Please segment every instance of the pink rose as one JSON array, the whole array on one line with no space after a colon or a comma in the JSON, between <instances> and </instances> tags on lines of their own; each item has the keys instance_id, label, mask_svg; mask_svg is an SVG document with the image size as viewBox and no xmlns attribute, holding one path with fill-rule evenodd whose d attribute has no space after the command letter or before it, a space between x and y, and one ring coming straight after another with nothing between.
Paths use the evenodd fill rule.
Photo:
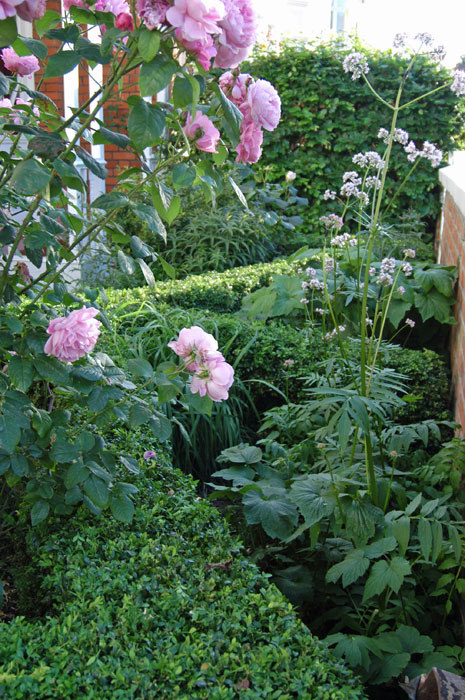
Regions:
<instances>
[{"instance_id":1,"label":"pink rose","mask_svg":"<svg viewBox=\"0 0 465 700\"><path fill-rule=\"evenodd\" d=\"M54 356L64 362L74 362L93 350L100 333L99 327L102 323L94 318L99 313L98 309L83 307L81 309L72 311L67 317L61 317L52 320L47 328L47 332L50 336L45 345L44 350L45 354Z\"/></svg>"},{"instance_id":2,"label":"pink rose","mask_svg":"<svg viewBox=\"0 0 465 700\"><path fill-rule=\"evenodd\" d=\"M246 73L237 75L236 78L230 70L220 76L219 83L220 87L227 97L231 101L238 107L246 103L248 87L254 82L252 76Z\"/></svg>"},{"instance_id":3,"label":"pink rose","mask_svg":"<svg viewBox=\"0 0 465 700\"><path fill-rule=\"evenodd\" d=\"M63 0L63 6L66 11L69 11L70 7L73 6L81 7L85 7L83 0Z\"/></svg>"},{"instance_id":4,"label":"pink rose","mask_svg":"<svg viewBox=\"0 0 465 700\"><path fill-rule=\"evenodd\" d=\"M18 73L21 77L29 75L35 72L39 69L39 63L37 58L33 55L23 56L22 57L18 56L14 49L10 48L5 48L1 53L4 64L7 69L13 73Z\"/></svg>"},{"instance_id":5,"label":"pink rose","mask_svg":"<svg viewBox=\"0 0 465 700\"><path fill-rule=\"evenodd\" d=\"M187 369L192 370L197 369L198 365L206 361L210 358L219 358L224 359L222 355L218 351L218 344L215 338L198 326L194 326L189 328L183 328L180 332L177 341L170 341L167 345L179 356L183 358Z\"/></svg>"},{"instance_id":6,"label":"pink rose","mask_svg":"<svg viewBox=\"0 0 465 700\"><path fill-rule=\"evenodd\" d=\"M188 41L182 37L182 33L180 30L176 30L175 34L180 40L185 48L193 54L198 62L201 64L204 69L208 71L210 69L211 59L215 56L217 51L213 44L213 40L210 35L205 42L197 41Z\"/></svg>"},{"instance_id":7,"label":"pink rose","mask_svg":"<svg viewBox=\"0 0 465 700\"><path fill-rule=\"evenodd\" d=\"M220 34L221 30L217 23L225 16L225 10L224 6L220 0L174 0L173 4L166 13L166 19L172 26L178 28L182 33L183 39L187 41L197 41L206 42L208 35L213 35Z\"/></svg>"},{"instance_id":8,"label":"pink rose","mask_svg":"<svg viewBox=\"0 0 465 700\"><path fill-rule=\"evenodd\" d=\"M255 13L250 0L223 0L226 8L226 16L219 22L222 32L218 40L219 44L218 52L213 66L223 68L234 68L238 66L240 62L248 56L249 52L255 41L256 30L257 26Z\"/></svg>"},{"instance_id":9,"label":"pink rose","mask_svg":"<svg viewBox=\"0 0 465 700\"><path fill-rule=\"evenodd\" d=\"M251 119L243 119L240 130L240 140L236 150L237 153L236 162L241 162L245 164L257 162L261 156L262 152L261 146L263 141L263 133L260 127Z\"/></svg>"},{"instance_id":10,"label":"pink rose","mask_svg":"<svg viewBox=\"0 0 465 700\"><path fill-rule=\"evenodd\" d=\"M115 26L122 31L133 31L134 27L133 19L131 14L127 12L121 12L116 16Z\"/></svg>"},{"instance_id":11,"label":"pink rose","mask_svg":"<svg viewBox=\"0 0 465 700\"><path fill-rule=\"evenodd\" d=\"M207 395L215 402L219 402L228 398L228 390L233 383L234 373L233 367L223 360L217 357L206 362L195 371L190 387L191 393L198 393L202 397Z\"/></svg>"},{"instance_id":12,"label":"pink rose","mask_svg":"<svg viewBox=\"0 0 465 700\"><path fill-rule=\"evenodd\" d=\"M17 7L21 2L23 0L0 0L0 21L5 19L16 15Z\"/></svg>"},{"instance_id":13,"label":"pink rose","mask_svg":"<svg viewBox=\"0 0 465 700\"><path fill-rule=\"evenodd\" d=\"M195 117L192 121L191 114L187 115L186 123L182 130L190 140L195 140L195 144L198 149L206 152L217 153L217 144L220 137L220 132L216 128L208 117L198 110Z\"/></svg>"},{"instance_id":14,"label":"pink rose","mask_svg":"<svg viewBox=\"0 0 465 700\"><path fill-rule=\"evenodd\" d=\"M279 122L281 114L281 102L278 94L276 90L268 81L260 79L249 86L247 94L247 101L250 108L250 113L252 118L256 124L269 131L274 130Z\"/></svg>"},{"instance_id":15,"label":"pink rose","mask_svg":"<svg viewBox=\"0 0 465 700\"><path fill-rule=\"evenodd\" d=\"M166 13L170 6L169 0L137 0L136 5L136 9L138 14L144 22L147 28L151 30L153 29L165 21Z\"/></svg>"},{"instance_id":16,"label":"pink rose","mask_svg":"<svg viewBox=\"0 0 465 700\"><path fill-rule=\"evenodd\" d=\"M17 6L17 13L20 18L26 21L33 22L31 21L35 20L42 18L45 13L46 5L46 0L25 0Z\"/></svg>"}]
</instances>

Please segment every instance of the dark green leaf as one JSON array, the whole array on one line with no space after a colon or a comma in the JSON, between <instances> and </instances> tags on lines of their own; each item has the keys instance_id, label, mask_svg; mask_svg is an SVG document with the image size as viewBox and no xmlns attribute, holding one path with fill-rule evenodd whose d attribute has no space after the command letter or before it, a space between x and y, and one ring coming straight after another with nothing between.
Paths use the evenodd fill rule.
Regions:
<instances>
[{"instance_id":1,"label":"dark green leaf","mask_svg":"<svg viewBox=\"0 0 465 700\"><path fill-rule=\"evenodd\" d=\"M152 61L158 52L160 45L160 36L158 32L144 28L142 28L139 35L138 44L139 52L144 62L148 62Z\"/></svg>"},{"instance_id":2,"label":"dark green leaf","mask_svg":"<svg viewBox=\"0 0 465 700\"><path fill-rule=\"evenodd\" d=\"M152 365L146 360L141 358L137 358L135 359L130 359L128 362L128 368L130 372L134 375L143 377L147 379L153 376L154 372Z\"/></svg>"},{"instance_id":3,"label":"dark green leaf","mask_svg":"<svg viewBox=\"0 0 465 700\"><path fill-rule=\"evenodd\" d=\"M166 230L156 210L152 206L138 203L132 204L132 208L137 217L146 223L150 230L161 236L166 244L167 235Z\"/></svg>"},{"instance_id":4,"label":"dark green leaf","mask_svg":"<svg viewBox=\"0 0 465 700\"><path fill-rule=\"evenodd\" d=\"M112 496L110 505L112 514L115 519L122 522L130 523L133 517L134 511L134 506L132 502L128 497L124 495L117 496L119 497Z\"/></svg>"},{"instance_id":5,"label":"dark green leaf","mask_svg":"<svg viewBox=\"0 0 465 700\"><path fill-rule=\"evenodd\" d=\"M90 155L85 149L75 145L75 150L77 154L89 170L100 179L106 179L108 175L108 172L104 164L99 162Z\"/></svg>"},{"instance_id":6,"label":"dark green leaf","mask_svg":"<svg viewBox=\"0 0 465 700\"><path fill-rule=\"evenodd\" d=\"M132 405L129 414L129 424L131 428L135 428L143 424L148 421L151 416L151 411L146 407L137 403Z\"/></svg>"},{"instance_id":7,"label":"dark green leaf","mask_svg":"<svg viewBox=\"0 0 465 700\"><path fill-rule=\"evenodd\" d=\"M128 120L128 134L137 150L141 151L150 146L154 145L162 136L165 125L165 114L155 105L148 103L141 98L132 108Z\"/></svg>"},{"instance_id":8,"label":"dark green leaf","mask_svg":"<svg viewBox=\"0 0 465 700\"><path fill-rule=\"evenodd\" d=\"M29 140L29 149L41 158L52 159L56 158L65 148L65 144L62 138L57 134L42 132Z\"/></svg>"},{"instance_id":9,"label":"dark green leaf","mask_svg":"<svg viewBox=\"0 0 465 700\"><path fill-rule=\"evenodd\" d=\"M81 462L76 462L71 465L67 470L64 476L64 483L67 489L72 489L76 485L84 481L89 475L89 471Z\"/></svg>"},{"instance_id":10,"label":"dark green leaf","mask_svg":"<svg viewBox=\"0 0 465 700\"><path fill-rule=\"evenodd\" d=\"M64 50L51 55L48 60L43 79L59 77L71 71L79 64L81 57L76 51L68 51Z\"/></svg>"},{"instance_id":11,"label":"dark green leaf","mask_svg":"<svg viewBox=\"0 0 465 700\"><path fill-rule=\"evenodd\" d=\"M266 501L260 492L253 490L247 492L243 497L244 512L246 519L249 524L260 524L269 537L284 540L290 536L298 519L298 514L294 505L288 501L282 498L273 498Z\"/></svg>"},{"instance_id":12,"label":"dark green leaf","mask_svg":"<svg viewBox=\"0 0 465 700\"><path fill-rule=\"evenodd\" d=\"M364 556L364 552L356 549L349 552L343 560L329 569L326 575L326 581L330 583L336 583L342 575L342 586L345 588L358 580L366 571L370 564L369 559Z\"/></svg>"},{"instance_id":13,"label":"dark green leaf","mask_svg":"<svg viewBox=\"0 0 465 700\"><path fill-rule=\"evenodd\" d=\"M13 384L20 390L26 392L31 385L34 374L34 369L31 360L21 358L18 356L12 356L8 364L8 373Z\"/></svg>"},{"instance_id":14,"label":"dark green leaf","mask_svg":"<svg viewBox=\"0 0 465 700\"><path fill-rule=\"evenodd\" d=\"M51 10L47 10L43 16L43 17L35 21L34 25L36 30L39 37L42 37L45 33L50 27L55 26L61 21L61 15L55 11Z\"/></svg>"},{"instance_id":15,"label":"dark green leaf","mask_svg":"<svg viewBox=\"0 0 465 700\"><path fill-rule=\"evenodd\" d=\"M33 506L31 510L31 523L33 527L47 518L50 509L50 505L48 501L38 500Z\"/></svg>"},{"instance_id":16,"label":"dark green leaf","mask_svg":"<svg viewBox=\"0 0 465 700\"><path fill-rule=\"evenodd\" d=\"M0 21L0 48L5 47L11 46L14 42L17 36L16 17L9 17L5 19Z\"/></svg>"},{"instance_id":17,"label":"dark green leaf","mask_svg":"<svg viewBox=\"0 0 465 700\"><path fill-rule=\"evenodd\" d=\"M161 54L156 56L149 62L143 64L140 70L139 79L140 92L143 97L155 95L161 91L170 84L172 78L178 67L177 63Z\"/></svg>"},{"instance_id":18,"label":"dark green leaf","mask_svg":"<svg viewBox=\"0 0 465 700\"><path fill-rule=\"evenodd\" d=\"M91 501L99 508L103 508L108 504L110 493L107 485L104 481L92 474L83 482L83 490Z\"/></svg>"},{"instance_id":19,"label":"dark green leaf","mask_svg":"<svg viewBox=\"0 0 465 700\"><path fill-rule=\"evenodd\" d=\"M129 455L120 455L119 459L129 472L135 474L139 474L140 471L139 464L134 458Z\"/></svg>"},{"instance_id":20,"label":"dark green leaf","mask_svg":"<svg viewBox=\"0 0 465 700\"><path fill-rule=\"evenodd\" d=\"M188 187L195 181L196 177L196 172L195 168L184 163L180 163L173 166L172 175L173 185L177 188Z\"/></svg>"},{"instance_id":21,"label":"dark green leaf","mask_svg":"<svg viewBox=\"0 0 465 700\"><path fill-rule=\"evenodd\" d=\"M15 168L10 183L12 187L22 194L29 195L35 194L46 187L50 181L51 177L51 172L39 164L34 160L30 159L20 162Z\"/></svg>"},{"instance_id":22,"label":"dark green leaf","mask_svg":"<svg viewBox=\"0 0 465 700\"><path fill-rule=\"evenodd\" d=\"M148 285L153 289L155 289L155 279L153 274L150 268L145 261L141 259L137 259L137 263L138 263L141 269L145 279Z\"/></svg>"},{"instance_id":23,"label":"dark green leaf","mask_svg":"<svg viewBox=\"0 0 465 700\"><path fill-rule=\"evenodd\" d=\"M70 380L68 366L53 357L45 357L34 360L34 366L41 377L56 384L68 385Z\"/></svg>"},{"instance_id":24,"label":"dark green leaf","mask_svg":"<svg viewBox=\"0 0 465 700\"><path fill-rule=\"evenodd\" d=\"M102 126L99 131L95 132L93 140L94 144L106 143L110 143L122 149L126 149L130 142L129 138L126 134L113 131L106 128Z\"/></svg>"},{"instance_id":25,"label":"dark green leaf","mask_svg":"<svg viewBox=\"0 0 465 700\"><path fill-rule=\"evenodd\" d=\"M157 412L153 413L151 418L149 421L149 426L152 432L156 438L162 442L164 442L170 438L172 433L172 423L163 413Z\"/></svg>"}]
</instances>

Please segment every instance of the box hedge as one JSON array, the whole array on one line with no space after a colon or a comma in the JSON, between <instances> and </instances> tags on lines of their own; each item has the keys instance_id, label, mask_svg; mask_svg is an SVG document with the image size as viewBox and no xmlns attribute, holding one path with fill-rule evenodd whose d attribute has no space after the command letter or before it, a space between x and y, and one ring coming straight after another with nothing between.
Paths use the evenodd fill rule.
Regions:
<instances>
[{"instance_id":1,"label":"box hedge","mask_svg":"<svg viewBox=\"0 0 465 700\"><path fill-rule=\"evenodd\" d=\"M124 527L109 518L92 519L81 512L54 533L31 539L33 566L40 568L42 581L39 591L30 589L30 596L46 598L51 612L46 618L26 619L20 616L7 623L0 623L0 696L12 699L36 698L112 700L133 698L187 700L204 698L222 700L244 697L255 699L359 700L365 697L358 682L298 620L290 604L256 567L243 557L240 544L230 534L223 520L210 504L197 497L193 481L174 469L158 450L157 462L137 482L141 492L133 524ZM134 453L138 458L149 445L146 441Z\"/></svg>"}]
</instances>

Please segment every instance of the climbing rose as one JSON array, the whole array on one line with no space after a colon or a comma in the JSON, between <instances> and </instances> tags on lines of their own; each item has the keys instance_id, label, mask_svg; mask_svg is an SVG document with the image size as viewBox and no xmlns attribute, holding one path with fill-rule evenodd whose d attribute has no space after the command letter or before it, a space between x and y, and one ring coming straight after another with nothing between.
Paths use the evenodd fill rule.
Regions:
<instances>
[{"instance_id":1,"label":"climbing rose","mask_svg":"<svg viewBox=\"0 0 465 700\"><path fill-rule=\"evenodd\" d=\"M216 49L213 44L213 39L210 35L205 42L197 41L188 41L182 37L182 33L180 30L176 30L175 34L182 42L184 47L194 55L197 61L201 64L204 69L208 71L210 68L211 59L216 55Z\"/></svg>"},{"instance_id":2,"label":"climbing rose","mask_svg":"<svg viewBox=\"0 0 465 700\"><path fill-rule=\"evenodd\" d=\"M197 326L193 326L189 328L183 328L180 332L177 340L169 342L168 345L177 355L183 358L187 368L192 371L196 370L199 364L206 361L210 358L219 358L224 359L222 355L218 351L218 343L212 334L207 333L201 328Z\"/></svg>"},{"instance_id":3,"label":"climbing rose","mask_svg":"<svg viewBox=\"0 0 465 700\"><path fill-rule=\"evenodd\" d=\"M263 140L263 133L260 127L251 119L243 119L240 130L240 140L236 150L237 153L236 162L241 162L245 164L250 163L254 163L258 161L262 153L261 147Z\"/></svg>"},{"instance_id":4,"label":"climbing rose","mask_svg":"<svg viewBox=\"0 0 465 700\"><path fill-rule=\"evenodd\" d=\"M233 383L234 373L232 366L219 357L207 360L207 361L198 367L195 372L190 385L190 389L192 393L198 393L202 397L207 395L215 402L219 402L228 398L228 390Z\"/></svg>"},{"instance_id":5,"label":"climbing rose","mask_svg":"<svg viewBox=\"0 0 465 700\"><path fill-rule=\"evenodd\" d=\"M32 22L34 20L40 19L45 14L46 4L46 0L25 0L17 6L16 10L19 17L24 20Z\"/></svg>"},{"instance_id":6,"label":"climbing rose","mask_svg":"<svg viewBox=\"0 0 465 700\"><path fill-rule=\"evenodd\" d=\"M81 309L72 311L67 317L61 317L52 320L47 328L47 332L50 336L45 345L44 350L45 354L54 356L64 362L74 362L93 350L100 333L99 327L102 323L94 318L99 313L98 309L83 307Z\"/></svg>"},{"instance_id":7,"label":"climbing rose","mask_svg":"<svg viewBox=\"0 0 465 700\"><path fill-rule=\"evenodd\" d=\"M281 102L278 94L276 90L268 81L260 79L250 85L247 92L247 102L250 109L250 114L255 123L260 126L269 131L275 130L279 122L281 114Z\"/></svg>"},{"instance_id":8,"label":"climbing rose","mask_svg":"<svg viewBox=\"0 0 465 700\"><path fill-rule=\"evenodd\" d=\"M168 0L137 0L136 6L137 12L145 24L148 29L152 30L160 24L165 21L166 13L170 6Z\"/></svg>"},{"instance_id":9,"label":"climbing rose","mask_svg":"<svg viewBox=\"0 0 465 700\"><path fill-rule=\"evenodd\" d=\"M184 132L189 139L195 140L195 144L198 149L206 152L217 153L217 144L220 137L220 133L207 116L198 111L194 119L188 114L185 126L183 128Z\"/></svg>"},{"instance_id":10,"label":"climbing rose","mask_svg":"<svg viewBox=\"0 0 465 700\"><path fill-rule=\"evenodd\" d=\"M225 17L218 23L222 30L218 40L219 44L218 52L213 66L227 69L237 67L241 61L248 57L249 52L255 41L256 27L257 29L256 17L250 0L223 0L225 5L226 13Z\"/></svg>"},{"instance_id":11,"label":"climbing rose","mask_svg":"<svg viewBox=\"0 0 465 700\"><path fill-rule=\"evenodd\" d=\"M19 57L13 48L4 48L1 54L4 64L7 70L17 74L22 77L29 75L35 72L39 69L39 63L36 57L32 55Z\"/></svg>"},{"instance_id":12,"label":"climbing rose","mask_svg":"<svg viewBox=\"0 0 465 700\"><path fill-rule=\"evenodd\" d=\"M229 100L239 107L245 103L246 103L248 86L254 82L252 76L246 73L235 76L229 71L220 76L219 83L220 87Z\"/></svg>"},{"instance_id":13,"label":"climbing rose","mask_svg":"<svg viewBox=\"0 0 465 700\"><path fill-rule=\"evenodd\" d=\"M224 6L220 0L174 0L173 4L166 13L166 18L169 23L180 30L184 39L188 41L197 41L206 42L208 39L208 35L214 35L222 33L217 23L224 17L225 11Z\"/></svg>"},{"instance_id":14,"label":"climbing rose","mask_svg":"<svg viewBox=\"0 0 465 700\"><path fill-rule=\"evenodd\" d=\"M17 5L20 4L21 0L0 0L0 20L3 20L7 18L15 15L17 10Z\"/></svg>"}]
</instances>

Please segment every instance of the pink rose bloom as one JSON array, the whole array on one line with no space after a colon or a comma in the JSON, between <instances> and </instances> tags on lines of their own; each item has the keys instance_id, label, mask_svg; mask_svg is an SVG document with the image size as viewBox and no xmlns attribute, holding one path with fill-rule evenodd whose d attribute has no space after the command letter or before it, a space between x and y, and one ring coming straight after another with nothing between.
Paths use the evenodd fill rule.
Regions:
<instances>
[{"instance_id":1,"label":"pink rose bloom","mask_svg":"<svg viewBox=\"0 0 465 700\"><path fill-rule=\"evenodd\" d=\"M0 21L5 19L16 15L17 8L16 6L20 4L22 0L0 0Z\"/></svg>"},{"instance_id":2,"label":"pink rose bloom","mask_svg":"<svg viewBox=\"0 0 465 700\"><path fill-rule=\"evenodd\" d=\"M184 39L180 30L176 30L175 34L182 43L184 47L194 55L196 59L207 72L210 68L211 60L216 54L217 50L214 46L212 37L208 36L206 42L196 41L188 41Z\"/></svg>"},{"instance_id":3,"label":"pink rose bloom","mask_svg":"<svg viewBox=\"0 0 465 700\"><path fill-rule=\"evenodd\" d=\"M206 152L217 153L217 144L220 137L220 132L216 128L208 117L198 110L195 117L192 121L191 114L187 115L186 123L182 130L190 140L195 140L195 144L198 149Z\"/></svg>"},{"instance_id":4,"label":"pink rose bloom","mask_svg":"<svg viewBox=\"0 0 465 700\"><path fill-rule=\"evenodd\" d=\"M230 101L240 108L244 103L246 103L248 87L254 82L253 77L246 73L234 77L232 72L228 71L220 77L219 82L220 87Z\"/></svg>"},{"instance_id":5,"label":"pink rose bloom","mask_svg":"<svg viewBox=\"0 0 465 700\"><path fill-rule=\"evenodd\" d=\"M42 18L45 13L46 5L46 0L25 0L17 6L17 13L20 18L26 21L31 21L36 20Z\"/></svg>"},{"instance_id":6,"label":"pink rose bloom","mask_svg":"<svg viewBox=\"0 0 465 700\"><path fill-rule=\"evenodd\" d=\"M255 13L250 0L223 0L226 8L226 15L219 23L222 30L219 40L219 46L217 55L215 61L215 67L226 68L234 68L238 66L240 62L248 56L249 52L255 41L256 30L257 26Z\"/></svg>"},{"instance_id":7,"label":"pink rose bloom","mask_svg":"<svg viewBox=\"0 0 465 700\"><path fill-rule=\"evenodd\" d=\"M151 30L153 29L165 21L167 11L170 6L169 0L137 0L136 5L136 9L138 14L145 24L147 28Z\"/></svg>"},{"instance_id":8,"label":"pink rose bloom","mask_svg":"<svg viewBox=\"0 0 465 700\"><path fill-rule=\"evenodd\" d=\"M224 6L220 0L174 0L173 4L168 10L166 14L167 21L174 27L178 28L182 33L183 39L189 41L197 41L206 42L208 35L213 34L220 34L221 30L217 23L225 16L225 10Z\"/></svg>"},{"instance_id":9,"label":"pink rose bloom","mask_svg":"<svg viewBox=\"0 0 465 700\"><path fill-rule=\"evenodd\" d=\"M218 352L218 344L215 338L198 326L194 326L189 328L183 328L180 332L177 341L170 341L167 345L179 356L183 358L187 369L192 370L196 370L200 364L210 359L219 358L224 359L220 352Z\"/></svg>"},{"instance_id":10,"label":"pink rose bloom","mask_svg":"<svg viewBox=\"0 0 465 700\"><path fill-rule=\"evenodd\" d=\"M13 73L18 73L21 77L30 75L39 69L39 63L37 58L33 55L23 56L22 57L18 56L14 49L10 48L5 48L1 53L4 64L7 69Z\"/></svg>"},{"instance_id":11,"label":"pink rose bloom","mask_svg":"<svg viewBox=\"0 0 465 700\"><path fill-rule=\"evenodd\" d=\"M257 162L261 156L262 152L261 146L263 141L263 133L260 127L251 119L244 119L241 125L240 132L240 140L238 145L236 148L237 155L236 160L237 163L241 162L245 164Z\"/></svg>"},{"instance_id":12,"label":"pink rose bloom","mask_svg":"<svg viewBox=\"0 0 465 700\"><path fill-rule=\"evenodd\" d=\"M44 350L45 354L54 356L64 362L73 362L80 359L93 350L100 333L99 327L102 323L94 318L99 313L98 309L83 307L81 309L72 311L67 317L61 317L52 320L47 328L47 332L50 336L45 345Z\"/></svg>"},{"instance_id":13,"label":"pink rose bloom","mask_svg":"<svg viewBox=\"0 0 465 700\"><path fill-rule=\"evenodd\" d=\"M250 110L250 114L255 123L267 130L271 131L275 129L279 122L281 114L281 102L278 94L276 90L268 81L260 79L248 87L247 100Z\"/></svg>"},{"instance_id":14,"label":"pink rose bloom","mask_svg":"<svg viewBox=\"0 0 465 700\"><path fill-rule=\"evenodd\" d=\"M131 14L126 12L122 12L117 15L115 23L115 26L122 31L133 31L134 27L133 19Z\"/></svg>"},{"instance_id":15,"label":"pink rose bloom","mask_svg":"<svg viewBox=\"0 0 465 700\"><path fill-rule=\"evenodd\" d=\"M234 375L233 367L220 358L211 359L197 368L190 384L190 389L192 393L198 393L202 397L207 395L215 402L219 402L228 398L228 390L233 383Z\"/></svg>"}]
</instances>

